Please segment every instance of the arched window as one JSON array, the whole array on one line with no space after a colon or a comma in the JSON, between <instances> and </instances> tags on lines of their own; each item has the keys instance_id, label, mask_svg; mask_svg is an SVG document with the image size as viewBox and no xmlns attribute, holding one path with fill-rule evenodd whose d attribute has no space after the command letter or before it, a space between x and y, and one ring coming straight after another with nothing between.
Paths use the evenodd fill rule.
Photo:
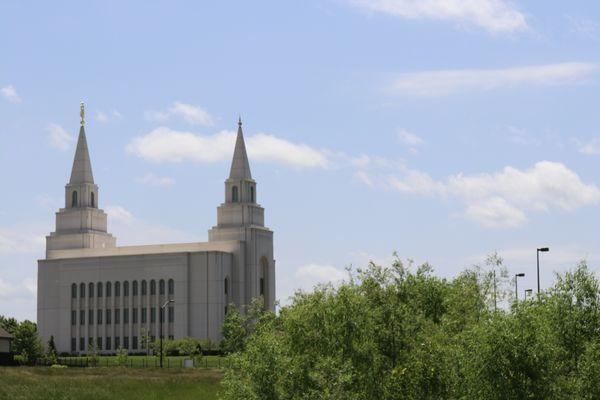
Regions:
<instances>
[{"instance_id":1,"label":"arched window","mask_svg":"<svg viewBox=\"0 0 600 400\"><path fill-rule=\"evenodd\" d=\"M101 282L98 282L97 285L97 297L103 297L103 286Z\"/></svg>"},{"instance_id":2,"label":"arched window","mask_svg":"<svg viewBox=\"0 0 600 400\"><path fill-rule=\"evenodd\" d=\"M168 284L168 294L170 295L174 295L174 281L173 279L169 279Z\"/></svg>"},{"instance_id":3,"label":"arched window","mask_svg":"<svg viewBox=\"0 0 600 400\"><path fill-rule=\"evenodd\" d=\"M162 278L159 282L159 293L160 295L164 295L165 293L165 282Z\"/></svg>"},{"instance_id":4,"label":"arched window","mask_svg":"<svg viewBox=\"0 0 600 400\"><path fill-rule=\"evenodd\" d=\"M255 202L254 187L252 186L250 186L250 202L254 203Z\"/></svg>"},{"instance_id":5,"label":"arched window","mask_svg":"<svg viewBox=\"0 0 600 400\"><path fill-rule=\"evenodd\" d=\"M260 261L261 265L261 269L260 288L259 286L261 296L264 296L264 304L266 308L268 304L267 297L267 287L266 287L268 283L268 262L267 258L263 256Z\"/></svg>"},{"instance_id":6,"label":"arched window","mask_svg":"<svg viewBox=\"0 0 600 400\"><path fill-rule=\"evenodd\" d=\"M238 188L237 186L233 186L232 189L232 202L238 202Z\"/></svg>"},{"instance_id":7,"label":"arched window","mask_svg":"<svg viewBox=\"0 0 600 400\"><path fill-rule=\"evenodd\" d=\"M147 284L146 280L142 280L141 285L141 294L143 295L147 295Z\"/></svg>"},{"instance_id":8,"label":"arched window","mask_svg":"<svg viewBox=\"0 0 600 400\"><path fill-rule=\"evenodd\" d=\"M138 283L137 281L133 281L132 284L132 294L133 296L137 296L138 294Z\"/></svg>"},{"instance_id":9,"label":"arched window","mask_svg":"<svg viewBox=\"0 0 600 400\"><path fill-rule=\"evenodd\" d=\"M115 297L119 297L120 295L120 282L115 282L114 287Z\"/></svg>"},{"instance_id":10,"label":"arched window","mask_svg":"<svg viewBox=\"0 0 600 400\"><path fill-rule=\"evenodd\" d=\"M95 207L95 195L92 191L91 194L91 207Z\"/></svg>"},{"instance_id":11,"label":"arched window","mask_svg":"<svg viewBox=\"0 0 600 400\"><path fill-rule=\"evenodd\" d=\"M89 298L93 298L94 296L94 284L90 282L88 285L88 296Z\"/></svg>"},{"instance_id":12,"label":"arched window","mask_svg":"<svg viewBox=\"0 0 600 400\"><path fill-rule=\"evenodd\" d=\"M111 292L111 282L106 282L106 297L111 297L112 293Z\"/></svg>"},{"instance_id":13,"label":"arched window","mask_svg":"<svg viewBox=\"0 0 600 400\"><path fill-rule=\"evenodd\" d=\"M72 196L72 207L77 207L78 200L78 196L77 191L73 191Z\"/></svg>"},{"instance_id":14,"label":"arched window","mask_svg":"<svg viewBox=\"0 0 600 400\"><path fill-rule=\"evenodd\" d=\"M77 297L77 286L74 282L71 287L71 296L73 299Z\"/></svg>"},{"instance_id":15,"label":"arched window","mask_svg":"<svg viewBox=\"0 0 600 400\"><path fill-rule=\"evenodd\" d=\"M123 295L125 296L129 296L129 282L127 281L126 280L123 284Z\"/></svg>"},{"instance_id":16,"label":"arched window","mask_svg":"<svg viewBox=\"0 0 600 400\"><path fill-rule=\"evenodd\" d=\"M150 293L151 295L155 295L156 293L156 284L155 280L151 280L150 283Z\"/></svg>"},{"instance_id":17,"label":"arched window","mask_svg":"<svg viewBox=\"0 0 600 400\"><path fill-rule=\"evenodd\" d=\"M227 276L224 281L224 294L227 295L228 295L229 289L229 280Z\"/></svg>"}]
</instances>

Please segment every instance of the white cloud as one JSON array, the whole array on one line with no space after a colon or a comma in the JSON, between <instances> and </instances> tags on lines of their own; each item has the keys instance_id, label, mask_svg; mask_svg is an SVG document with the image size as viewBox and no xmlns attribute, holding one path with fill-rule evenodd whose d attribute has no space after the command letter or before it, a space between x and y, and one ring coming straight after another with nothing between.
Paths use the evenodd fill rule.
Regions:
<instances>
[{"instance_id":1,"label":"white cloud","mask_svg":"<svg viewBox=\"0 0 600 400\"><path fill-rule=\"evenodd\" d=\"M49 135L50 142L52 146L60 150L64 151L68 149L74 141L74 137L69 133L61 126L54 123L50 123L47 128Z\"/></svg>"},{"instance_id":2,"label":"white cloud","mask_svg":"<svg viewBox=\"0 0 600 400\"><path fill-rule=\"evenodd\" d=\"M0 254L19 253L39 253L44 251L45 243L45 236L38 227L26 226L15 228L0 228Z\"/></svg>"},{"instance_id":3,"label":"white cloud","mask_svg":"<svg viewBox=\"0 0 600 400\"><path fill-rule=\"evenodd\" d=\"M206 110L199 106L196 106L180 102L175 102L171 107L164 111L147 111L145 114L148 120L158 122L165 122L174 116L180 117L188 123L195 125L214 126L214 119Z\"/></svg>"},{"instance_id":4,"label":"white cloud","mask_svg":"<svg viewBox=\"0 0 600 400\"><path fill-rule=\"evenodd\" d=\"M581 18L577 18L573 16L567 15L565 17L569 24L571 32L579 35L594 39L596 39L600 30L600 24L597 22L589 19Z\"/></svg>"},{"instance_id":5,"label":"white cloud","mask_svg":"<svg viewBox=\"0 0 600 400\"><path fill-rule=\"evenodd\" d=\"M23 280L22 284L23 288L29 292L30 294L35 295L37 294L37 281L31 278L27 278Z\"/></svg>"},{"instance_id":6,"label":"white cloud","mask_svg":"<svg viewBox=\"0 0 600 400\"><path fill-rule=\"evenodd\" d=\"M599 69L597 64L582 62L566 62L564 63L497 69L473 69L451 70L439 70L400 74L390 85L390 89L393 93L421 96L440 96L468 90L478 90L485 91L503 88L509 88L527 86L553 86L579 84L586 82Z\"/></svg>"},{"instance_id":7,"label":"white cloud","mask_svg":"<svg viewBox=\"0 0 600 400\"><path fill-rule=\"evenodd\" d=\"M423 139L417 135L411 132L404 130L400 130L398 133L398 140L402 143L409 146L414 147L420 146L424 144L425 143Z\"/></svg>"},{"instance_id":8,"label":"white cloud","mask_svg":"<svg viewBox=\"0 0 600 400\"><path fill-rule=\"evenodd\" d=\"M11 84L0 89L0 93L9 101L13 103L19 103L21 102L21 98L16 91L16 90Z\"/></svg>"},{"instance_id":9,"label":"white cloud","mask_svg":"<svg viewBox=\"0 0 600 400\"><path fill-rule=\"evenodd\" d=\"M107 205L105 208L105 212L107 213L109 218L114 221L129 222L133 222L133 214L129 211L124 208L124 207L116 205Z\"/></svg>"},{"instance_id":10,"label":"white cloud","mask_svg":"<svg viewBox=\"0 0 600 400\"><path fill-rule=\"evenodd\" d=\"M337 268L331 265L312 263L298 267L294 275L294 284L297 289L310 290L316 285L322 283L338 283L347 278L347 274L345 270Z\"/></svg>"},{"instance_id":11,"label":"white cloud","mask_svg":"<svg viewBox=\"0 0 600 400\"><path fill-rule=\"evenodd\" d=\"M148 185L153 186L160 186L162 187L171 186L174 184L174 180L169 177L163 177L155 175L151 173L149 173L138 179L138 182Z\"/></svg>"},{"instance_id":12,"label":"white cloud","mask_svg":"<svg viewBox=\"0 0 600 400\"><path fill-rule=\"evenodd\" d=\"M116 110L111 111L113 112L108 113L101 111L97 111L95 115L95 120L101 123L105 123L113 121L122 119L122 114Z\"/></svg>"},{"instance_id":13,"label":"white cloud","mask_svg":"<svg viewBox=\"0 0 600 400\"><path fill-rule=\"evenodd\" d=\"M134 138L127 146L127 151L141 158L155 162L179 162L190 161L207 163L228 160L232 157L235 141L235 133L230 131L222 131L213 135L202 135L190 132L176 131L166 127L159 127L145 135ZM249 157L260 162L272 162L300 168L327 168L330 162L325 152L303 144L293 143L268 134L259 133L253 136L248 137L246 141Z\"/></svg>"},{"instance_id":14,"label":"white cloud","mask_svg":"<svg viewBox=\"0 0 600 400\"><path fill-rule=\"evenodd\" d=\"M494 34L503 33L512 33L527 30L528 26L524 15L509 2L501 0L347 0L353 4L366 10L385 13L404 19L417 20L435 20L452 22L464 26L476 26Z\"/></svg>"},{"instance_id":15,"label":"white cloud","mask_svg":"<svg viewBox=\"0 0 600 400\"><path fill-rule=\"evenodd\" d=\"M9 299L17 290L14 285L12 285L4 281L0 278L0 298L7 299Z\"/></svg>"},{"instance_id":16,"label":"white cloud","mask_svg":"<svg viewBox=\"0 0 600 400\"><path fill-rule=\"evenodd\" d=\"M600 153L600 138L593 138L586 143L582 143L576 139L576 143L580 145L579 151L584 154L589 155L599 155Z\"/></svg>"},{"instance_id":17,"label":"white cloud","mask_svg":"<svg viewBox=\"0 0 600 400\"><path fill-rule=\"evenodd\" d=\"M507 129L508 132L507 137L510 142L514 144L526 146L528 145L539 146L541 143L541 141L530 133L525 129L513 126L509 126Z\"/></svg>"},{"instance_id":18,"label":"white cloud","mask_svg":"<svg viewBox=\"0 0 600 400\"><path fill-rule=\"evenodd\" d=\"M368 175L368 180L362 179L366 184L383 186L404 193L424 196L459 199L466 205L465 216L489 228L513 228L521 225L527 221L526 211L547 212L551 210L571 212L581 207L600 203L600 188L593 184L583 183L577 174L561 163L542 161L535 164L531 169L522 170L507 165L501 172L470 175L458 174L450 176L444 181L435 180L425 172L411 169L402 166L398 167L395 174L380 175L372 174Z\"/></svg>"}]
</instances>

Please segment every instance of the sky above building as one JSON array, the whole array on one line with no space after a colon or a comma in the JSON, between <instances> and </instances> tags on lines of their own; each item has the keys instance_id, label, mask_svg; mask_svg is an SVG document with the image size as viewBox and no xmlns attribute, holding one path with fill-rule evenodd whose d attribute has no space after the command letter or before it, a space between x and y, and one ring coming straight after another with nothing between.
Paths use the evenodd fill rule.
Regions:
<instances>
[{"instance_id":1,"label":"sky above building","mask_svg":"<svg viewBox=\"0 0 600 400\"><path fill-rule=\"evenodd\" d=\"M207 241L207 230L216 223L216 207L222 201L233 150L237 118L241 115L259 203L266 208L266 225L274 230L278 298L283 304L296 289L345 278L345 267L390 262L394 251L403 259L431 263L438 275L452 277L498 250L511 274L525 272L520 288L535 287L536 247L549 246L551 251L542 255L542 287L552 284L554 271L565 271L584 259L598 272L600 257L600 112L600 3L591 1L413 0L324 0L320 1L202 2L167 1L37 2L3 1L0 13L0 314L35 319L37 259L44 258L45 235L54 229L54 213L64 205L64 186L69 178L79 124L79 102L86 102L86 130L95 180L100 187L99 204L109 215L109 229L120 245Z\"/></svg>"}]
</instances>

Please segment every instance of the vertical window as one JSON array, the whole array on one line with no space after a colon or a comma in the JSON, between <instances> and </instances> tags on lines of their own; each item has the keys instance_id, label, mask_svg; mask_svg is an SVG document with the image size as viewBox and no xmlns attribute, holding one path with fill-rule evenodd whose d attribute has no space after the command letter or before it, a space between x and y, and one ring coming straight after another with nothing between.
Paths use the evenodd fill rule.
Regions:
<instances>
[{"instance_id":1,"label":"vertical window","mask_svg":"<svg viewBox=\"0 0 600 400\"><path fill-rule=\"evenodd\" d=\"M102 325L103 321L102 322L103 311L101 310L97 310L97 323L98 325Z\"/></svg>"},{"instance_id":2,"label":"vertical window","mask_svg":"<svg viewBox=\"0 0 600 400\"><path fill-rule=\"evenodd\" d=\"M165 282L162 278L159 282L159 293L160 295L164 295L165 293Z\"/></svg>"},{"instance_id":3,"label":"vertical window","mask_svg":"<svg viewBox=\"0 0 600 400\"><path fill-rule=\"evenodd\" d=\"M115 309L114 312L114 318L115 324L119 324L120 322L120 309Z\"/></svg>"},{"instance_id":4,"label":"vertical window","mask_svg":"<svg viewBox=\"0 0 600 400\"><path fill-rule=\"evenodd\" d=\"M94 342L92 337L88 337L88 350L92 347Z\"/></svg>"},{"instance_id":5,"label":"vertical window","mask_svg":"<svg viewBox=\"0 0 600 400\"><path fill-rule=\"evenodd\" d=\"M85 310L80 310L80 325L85 325Z\"/></svg>"},{"instance_id":6,"label":"vertical window","mask_svg":"<svg viewBox=\"0 0 600 400\"><path fill-rule=\"evenodd\" d=\"M115 298L120 296L120 282L115 282L114 287Z\"/></svg>"},{"instance_id":7,"label":"vertical window","mask_svg":"<svg viewBox=\"0 0 600 400\"><path fill-rule=\"evenodd\" d=\"M106 309L106 324L109 325L112 323L111 312L111 310L110 309Z\"/></svg>"},{"instance_id":8,"label":"vertical window","mask_svg":"<svg viewBox=\"0 0 600 400\"><path fill-rule=\"evenodd\" d=\"M125 297L129 296L129 282L127 281L126 280L123 284L123 294Z\"/></svg>"},{"instance_id":9,"label":"vertical window","mask_svg":"<svg viewBox=\"0 0 600 400\"><path fill-rule=\"evenodd\" d=\"M168 338L168 340L174 340L174 335L169 335Z\"/></svg>"},{"instance_id":10,"label":"vertical window","mask_svg":"<svg viewBox=\"0 0 600 400\"><path fill-rule=\"evenodd\" d=\"M138 338L137 336L133 336L132 339L132 349L137 350L138 348Z\"/></svg>"},{"instance_id":11,"label":"vertical window","mask_svg":"<svg viewBox=\"0 0 600 400\"><path fill-rule=\"evenodd\" d=\"M84 351L85 349L85 338L81 337L79 339L79 349L80 351Z\"/></svg>"},{"instance_id":12,"label":"vertical window","mask_svg":"<svg viewBox=\"0 0 600 400\"><path fill-rule=\"evenodd\" d=\"M88 296L89 298L93 298L94 296L94 284L90 282L88 285Z\"/></svg>"},{"instance_id":13,"label":"vertical window","mask_svg":"<svg viewBox=\"0 0 600 400\"><path fill-rule=\"evenodd\" d=\"M91 207L95 207L95 195L92 191L91 194Z\"/></svg>"},{"instance_id":14,"label":"vertical window","mask_svg":"<svg viewBox=\"0 0 600 400\"><path fill-rule=\"evenodd\" d=\"M143 295L147 295L147 284L146 280L142 280L141 285L141 294Z\"/></svg>"},{"instance_id":15,"label":"vertical window","mask_svg":"<svg viewBox=\"0 0 600 400\"><path fill-rule=\"evenodd\" d=\"M174 307L172 306L171 305L168 309L168 321L169 323L173 323L174 321Z\"/></svg>"},{"instance_id":16,"label":"vertical window","mask_svg":"<svg viewBox=\"0 0 600 400\"><path fill-rule=\"evenodd\" d=\"M107 350L111 350L111 337L106 337L105 344L105 349Z\"/></svg>"},{"instance_id":17,"label":"vertical window","mask_svg":"<svg viewBox=\"0 0 600 400\"><path fill-rule=\"evenodd\" d=\"M77 286L74 282L71 286L71 298L73 298L73 299L77 297Z\"/></svg>"},{"instance_id":18,"label":"vertical window","mask_svg":"<svg viewBox=\"0 0 600 400\"><path fill-rule=\"evenodd\" d=\"M118 336L114 338L115 349L119 349L120 345L120 336L119 338Z\"/></svg>"},{"instance_id":19,"label":"vertical window","mask_svg":"<svg viewBox=\"0 0 600 400\"><path fill-rule=\"evenodd\" d=\"M93 310L89 310L88 313L88 325L93 325L94 323L94 312Z\"/></svg>"},{"instance_id":20,"label":"vertical window","mask_svg":"<svg viewBox=\"0 0 600 400\"><path fill-rule=\"evenodd\" d=\"M97 297L103 297L103 286L101 282L98 282L97 285Z\"/></svg>"},{"instance_id":21,"label":"vertical window","mask_svg":"<svg viewBox=\"0 0 600 400\"><path fill-rule=\"evenodd\" d=\"M71 324L72 326L76 325L76 319L77 319L76 315L76 311L74 310L72 310L71 313Z\"/></svg>"},{"instance_id":22,"label":"vertical window","mask_svg":"<svg viewBox=\"0 0 600 400\"><path fill-rule=\"evenodd\" d=\"M154 307L151 308L150 317L150 321L151 323L155 323L156 321L156 308Z\"/></svg>"},{"instance_id":23,"label":"vertical window","mask_svg":"<svg viewBox=\"0 0 600 400\"><path fill-rule=\"evenodd\" d=\"M155 280L151 280L150 283L150 293L151 295L155 295L156 293L156 284Z\"/></svg>"},{"instance_id":24,"label":"vertical window","mask_svg":"<svg viewBox=\"0 0 600 400\"><path fill-rule=\"evenodd\" d=\"M76 338L71 338L71 352L75 352L76 350Z\"/></svg>"},{"instance_id":25,"label":"vertical window","mask_svg":"<svg viewBox=\"0 0 600 400\"><path fill-rule=\"evenodd\" d=\"M73 191L72 196L72 201L71 206L73 207L77 207L78 199L77 191Z\"/></svg>"},{"instance_id":26,"label":"vertical window","mask_svg":"<svg viewBox=\"0 0 600 400\"><path fill-rule=\"evenodd\" d=\"M145 324L147 321L147 310L146 308L142 308L141 311L141 322Z\"/></svg>"},{"instance_id":27,"label":"vertical window","mask_svg":"<svg viewBox=\"0 0 600 400\"><path fill-rule=\"evenodd\" d=\"M106 297L110 297L112 296L111 289L112 289L111 282L106 282Z\"/></svg>"},{"instance_id":28,"label":"vertical window","mask_svg":"<svg viewBox=\"0 0 600 400\"><path fill-rule=\"evenodd\" d=\"M132 284L132 294L133 296L137 296L138 294L138 283L137 281L133 281Z\"/></svg>"},{"instance_id":29,"label":"vertical window","mask_svg":"<svg viewBox=\"0 0 600 400\"><path fill-rule=\"evenodd\" d=\"M102 337L98 337L96 340L97 346L97 348L99 351L102 350Z\"/></svg>"},{"instance_id":30,"label":"vertical window","mask_svg":"<svg viewBox=\"0 0 600 400\"><path fill-rule=\"evenodd\" d=\"M237 186L233 186L232 189L232 202L236 203L237 201L238 203L238 188Z\"/></svg>"},{"instance_id":31,"label":"vertical window","mask_svg":"<svg viewBox=\"0 0 600 400\"><path fill-rule=\"evenodd\" d=\"M129 349L129 337L127 336L126 335L123 339L124 345L122 346L126 349Z\"/></svg>"},{"instance_id":32,"label":"vertical window","mask_svg":"<svg viewBox=\"0 0 600 400\"><path fill-rule=\"evenodd\" d=\"M174 281L173 279L169 279L168 284L168 294L170 295L174 295Z\"/></svg>"},{"instance_id":33,"label":"vertical window","mask_svg":"<svg viewBox=\"0 0 600 400\"><path fill-rule=\"evenodd\" d=\"M264 296L264 278L260 278L260 295L263 296Z\"/></svg>"},{"instance_id":34,"label":"vertical window","mask_svg":"<svg viewBox=\"0 0 600 400\"><path fill-rule=\"evenodd\" d=\"M250 202L254 203L255 202L254 197L255 199L254 192L254 187L252 186L250 186Z\"/></svg>"},{"instance_id":35,"label":"vertical window","mask_svg":"<svg viewBox=\"0 0 600 400\"><path fill-rule=\"evenodd\" d=\"M132 321L134 324L138 323L138 308L133 308L132 311Z\"/></svg>"},{"instance_id":36,"label":"vertical window","mask_svg":"<svg viewBox=\"0 0 600 400\"><path fill-rule=\"evenodd\" d=\"M129 309L127 308L125 309L123 309L123 322L124 324L128 324L129 322Z\"/></svg>"},{"instance_id":37,"label":"vertical window","mask_svg":"<svg viewBox=\"0 0 600 400\"><path fill-rule=\"evenodd\" d=\"M159 314L160 322L164 323L165 321L164 315L165 311L165 309L161 308L159 310Z\"/></svg>"},{"instance_id":38,"label":"vertical window","mask_svg":"<svg viewBox=\"0 0 600 400\"><path fill-rule=\"evenodd\" d=\"M80 298L85 298L85 285L86 284L82 283L80 285Z\"/></svg>"},{"instance_id":39,"label":"vertical window","mask_svg":"<svg viewBox=\"0 0 600 400\"><path fill-rule=\"evenodd\" d=\"M229 280L227 276L224 281L224 294L227 295L228 295L229 287Z\"/></svg>"}]
</instances>

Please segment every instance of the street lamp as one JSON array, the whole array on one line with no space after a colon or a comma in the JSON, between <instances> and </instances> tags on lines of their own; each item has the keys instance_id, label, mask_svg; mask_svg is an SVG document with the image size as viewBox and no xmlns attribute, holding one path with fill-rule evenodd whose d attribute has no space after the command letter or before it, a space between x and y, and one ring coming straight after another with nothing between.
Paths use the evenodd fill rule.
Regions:
<instances>
[{"instance_id":1,"label":"street lamp","mask_svg":"<svg viewBox=\"0 0 600 400\"><path fill-rule=\"evenodd\" d=\"M172 299L168 299L160 308L160 313L159 317L160 327L160 367L163 368L163 322L165 315L164 310L167 305L174 302L174 300Z\"/></svg>"},{"instance_id":2,"label":"street lamp","mask_svg":"<svg viewBox=\"0 0 600 400\"><path fill-rule=\"evenodd\" d=\"M515 301L518 302L518 277L523 277L526 275L523 273L519 273L515 274Z\"/></svg>"},{"instance_id":3,"label":"street lamp","mask_svg":"<svg viewBox=\"0 0 600 400\"><path fill-rule=\"evenodd\" d=\"M537 248L537 253L536 251L537 259L537 288L538 300L540 296L540 281L539 262L539 253L542 252L549 252L549 248L548 247L545 247L541 248Z\"/></svg>"},{"instance_id":4,"label":"street lamp","mask_svg":"<svg viewBox=\"0 0 600 400\"><path fill-rule=\"evenodd\" d=\"M534 290L530 289L526 289L525 292L525 300L527 300L528 295L530 296L532 295L532 291Z\"/></svg>"}]
</instances>

